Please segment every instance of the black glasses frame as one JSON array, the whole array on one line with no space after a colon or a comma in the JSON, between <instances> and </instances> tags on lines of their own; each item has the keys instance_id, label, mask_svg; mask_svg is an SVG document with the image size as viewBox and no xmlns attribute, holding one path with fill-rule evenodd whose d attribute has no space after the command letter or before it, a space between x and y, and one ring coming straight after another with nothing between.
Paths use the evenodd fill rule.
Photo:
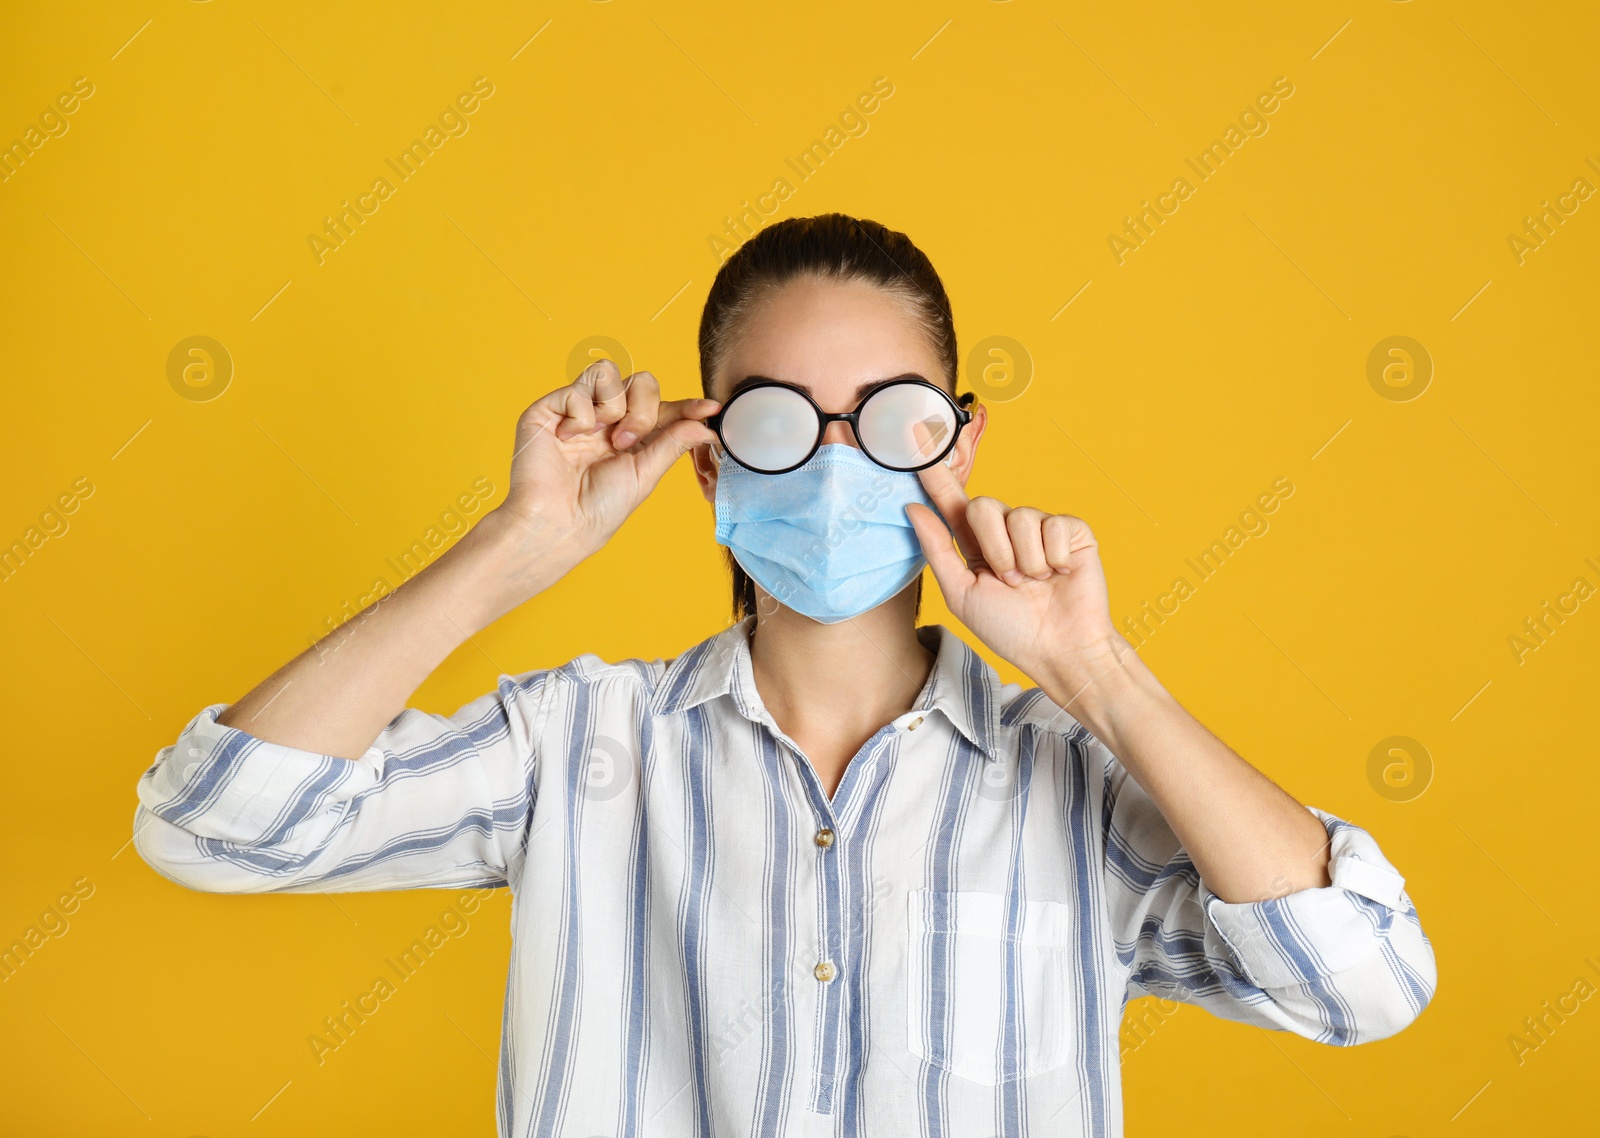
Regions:
<instances>
[{"instance_id":1,"label":"black glasses frame","mask_svg":"<svg viewBox=\"0 0 1600 1138\"><path fill-rule=\"evenodd\" d=\"M790 472L804 465L817 453L829 423L840 421L848 423L859 447L870 460L886 469L898 472L913 472L933 466L944 459L955 445L963 428L972 421L973 415L965 408L976 399L972 392L953 397L941 387L921 378L903 378L889 381L869 392L852 411L841 413L826 413L809 393L795 385L775 380L761 380L743 387L714 414L702 421L716 433L724 451L754 473L775 475ZM796 392L809 403L816 415L818 427L814 440L804 457L790 466L777 470L759 470L741 461L722 435L723 416L737 400L748 392L771 387L782 388ZM873 455L860 435L858 421L861 408L879 393L895 387L914 385L932 390L952 408L957 425L947 445L934 457L913 467L896 467L883 462Z\"/></svg>"}]
</instances>

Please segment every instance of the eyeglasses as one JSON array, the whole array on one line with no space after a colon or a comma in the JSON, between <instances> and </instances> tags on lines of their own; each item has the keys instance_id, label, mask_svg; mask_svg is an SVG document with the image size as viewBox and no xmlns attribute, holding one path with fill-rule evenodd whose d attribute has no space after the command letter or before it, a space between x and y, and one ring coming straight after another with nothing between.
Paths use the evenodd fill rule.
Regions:
<instances>
[{"instance_id":1,"label":"eyeglasses","mask_svg":"<svg viewBox=\"0 0 1600 1138\"><path fill-rule=\"evenodd\" d=\"M867 395L852 412L827 414L804 390L775 380L762 380L741 388L719 411L704 422L716 432L726 452L746 468L759 473L782 474L802 466L817 452L829 422L847 421L862 451L873 461L887 469L904 472L920 470L942 461L954 446L962 428L973 419L966 407L975 398L972 392L956 398L921 377L890 380Z\"/></svg>"}]
</instances>

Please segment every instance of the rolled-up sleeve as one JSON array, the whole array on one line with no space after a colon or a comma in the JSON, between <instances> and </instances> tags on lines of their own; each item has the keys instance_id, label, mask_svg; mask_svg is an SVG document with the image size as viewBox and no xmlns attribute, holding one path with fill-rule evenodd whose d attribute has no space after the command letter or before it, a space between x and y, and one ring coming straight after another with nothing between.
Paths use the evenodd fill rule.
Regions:
<instances>
[{"instance_id":1,"label":"rolled-up sleeve","mask_svg":"<svg viewBox=\"0 0 1600 1138\"><path fill-rule=\"evenodd\" d=\"M1316 808L1309 808L1328 831L1331 885L1295 891L1259 902L1228 903L1211 892L1152 801L1114 760L1106 781L1106 874L1116 950L1128 973L1128 994L1161 996L1195 1003L1222 1017L1292 1032L1318 1042L1349 1045L1385 1038L1411 1023L1433 997L1437 976L1433 951L1400 876L1365 829Z\"/></svg>"},{"instance_id":2,"label":"rolled-up sleeve","mask_svg":"<svg viewBox=\"0 0 1600 1138\"><path fill-rule=\"evenodd\" d=\"M447 716L406 709L393 719L359 759L345 759L269 742L215 721L227 704L210 705L195 716L138 780L133 842L141 857L162 876L190 888L212 892L313 892L506 885L519 869L537 784L536 741L548 694L548 671L501 677L496 689Z\"/></svg>"}]
</instances>

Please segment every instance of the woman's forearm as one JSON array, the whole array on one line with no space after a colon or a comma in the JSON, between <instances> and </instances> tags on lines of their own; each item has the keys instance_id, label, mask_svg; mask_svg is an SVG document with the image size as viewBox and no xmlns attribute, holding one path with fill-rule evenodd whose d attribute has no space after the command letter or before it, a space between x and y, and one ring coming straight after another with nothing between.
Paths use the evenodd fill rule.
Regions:
<instances>
[{"instance_id":1,"label":"woman's forearm","mask_svg":"<svg viewBox=\"0 0 1600 1138\"><path fill-rule=\"evenodd\" d=\"M1329 884L1326 830L1312 813L1207 730L1167 692L1129 644L1118 635L1117 662L1098 667L1091 680L1078 673L1040 685L1106 745L1150 797L1190 855L1207 886L1225 902L1252 902Z\"/></svg>"},{"instance_id":2,"label":"woman's forearm","mask_svg":"<svg viewBox=\"0 0 1600 1138\"><path fill-rule=\"evenodd\" d=\"M491 514L418 574L295 657L218 716L217 721L267 741L348 759L358 759L406 704L412 693L461 643L506 611L506 565L510 547L504 527Z\"/></svg>"},{"instance_id":3,"label":"woman's forearm","mask_svg":"<svg viewBox=\"0 0 1600 1138\"><path fill-rule=\"evenodd\" d=\"M417 575L292 660L217 717L217 721L267 741L347 759L359 759L429 674L472 634L561 579L574 566L598 549L656 486L667 469L692 447L716 439L702 421L719 406L709 398L662 402L654 376L636 371L625 383L613 361L602 359L589 366L576 380L537 399L519 418L507 497L455 545Z\"/></svg>"}]
</instances>

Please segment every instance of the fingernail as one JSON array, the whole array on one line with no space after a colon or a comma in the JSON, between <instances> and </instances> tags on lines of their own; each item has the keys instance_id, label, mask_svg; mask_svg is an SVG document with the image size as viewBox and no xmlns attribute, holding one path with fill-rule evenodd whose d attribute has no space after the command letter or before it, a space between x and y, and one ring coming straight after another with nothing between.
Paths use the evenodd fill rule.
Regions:
<instances>
[{"instance_id":1,"label":"fingernail","mask_svg":"<svg viewBox=\"0 0 1600 1138\"><path fill-rule=\"evenodd\" d=\"M617 433L614 437L613 444L616 449L625 449L630 446L636 441L638 436L634 432L625 430Z\"/></svg>"}]
</instances>

